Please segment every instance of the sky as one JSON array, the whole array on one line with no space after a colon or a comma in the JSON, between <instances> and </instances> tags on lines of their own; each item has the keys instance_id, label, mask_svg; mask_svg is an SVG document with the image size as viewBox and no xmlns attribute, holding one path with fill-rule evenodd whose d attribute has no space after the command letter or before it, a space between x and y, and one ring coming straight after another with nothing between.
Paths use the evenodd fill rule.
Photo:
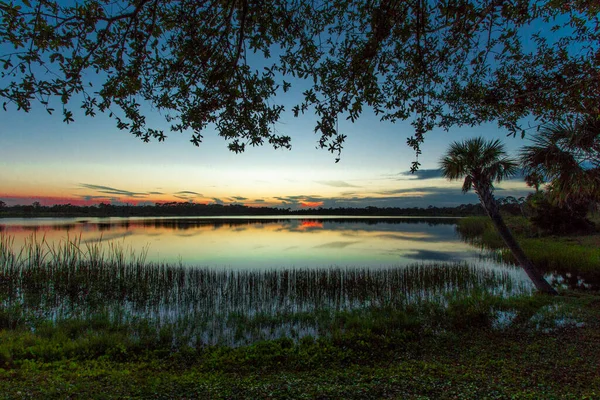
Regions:
<instances>
[{"instance_id":1,"label":"sky","mask_svg":"<svg viewBox=\"0 0 600 400\"><path fill-rule=\"evenodd\" d=\"M163 142L144 142L125 131L120 131L108 116L100 114L93 118L76 114L75 123L65 124L60 115L49 115L38 106L28 113L14 110L0 111L0 199L10 205L31 203L37 201L44 205L70 203L79 205L106 202L114 204L152 204L156 202L191 201L198 203L244 204L250 206L272 206L296 209L304 207L408 207L449 206L479 202L475 194L462 195L460 182L449 182L439 176L438 161L450 142L480 135L502 139L511 155L526 142L520 138L507 137L505 132L491 124L474 128L456 128L447 132L439 130L428 133L420 155L421 169L414 175L408 171L416 155L405 143L413 131L409 123L383 123L369 113L354 123L340 122L339 130L348 135L340 162L335 164L335 155L318 148L318 136L313 133L315 118L309 114L296 118L286 112L277 127L279 131L292 137L292 150L274 149L268 146L249 148L243 154L234 154L227 149L227 143L209 128L199 148L189 143L190 135L173 133ZM519 178L501 183L496 190L496 196L523 196L531 191ZM148 121L155 126L167 127L160 115L152 115Z\"/></svg>"},{"instance_id":2,"label":"sky","mask_svg":"<svg viewBox=\"0 0 600 400\"><path fill-rule=\"evenodd\" d=\"M191 133L169 133L168 124L158 112L147 115L148 126L165 130L168 135L167 141L145 143L127 132L117 129L114 120L103 114L88 118L78 111L78 104L70 105L76 121L68 125L63 122L60 112L50 115L38 104L28 114L9 106L8 111L0 111L0 199L9 205L28 204L37 201L44 205L63 204L91 205L102 202L116 204L150 204L176 201L281 207L296 209L307 207L410 207L449 206L478 202L477 195L461 193L461 182L448 182L440 176L437 163L452 141L481 136L490 139L500 139L514 156L518 148L526 144L526 139L507 137L507 132L493 124L476 127L457 127L449 131L437 130L427 133L420 158L421 168L415 175L408 172L416 153L406 145L406 139L415 133L409 122L382 122L367 110L356 123L339 120L339 132L347 135L340 162L335 164L336 155L318 148L318 135L314 133L315 117L309 113L295 118L290 111L295 99L301 96L303 86L292 86L285 99L287 111L275 128L280 134L292 136L292 150L275 150L269 146L249 148L243 154L234 154L227 149L227 144L210 126L204 134L204 142L197 148L190 143ZM512 179L496 186L496 197L514 196L518 198L532 192L521 179Z\"/></svg>"}]
</instances>

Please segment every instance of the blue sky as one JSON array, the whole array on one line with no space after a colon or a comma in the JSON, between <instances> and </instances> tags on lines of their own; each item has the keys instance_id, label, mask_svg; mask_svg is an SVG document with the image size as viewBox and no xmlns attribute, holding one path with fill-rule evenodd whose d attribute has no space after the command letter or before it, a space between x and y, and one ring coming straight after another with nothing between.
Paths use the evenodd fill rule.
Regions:
<instances>
[{"instance_id":1,"label":"blue sky","mask_svg":"<svg viewBox=\"0 0 600 400\"><path fill-rule=\"evenodd\" d=\"M280 206L295 208L305 205L342 206L397 206L401 207L454 205L478 202L474 195L462 195L459 183L435 178L438 160L451 141L482 135L488 138L500 138L512 154L526 142L520 138L506 137L506 132L491 124L474 128L456 128L448 132L439 130L428 133L423 148L421 172L415 175L408 173L415 152L406 145L406 140L413 132L409 123L384 123L367 113L355 123L340 121L340 131L348 135L340 162L335 164L335 155L317 148L318 137L313 132L315 117L309 114L296 118L287 112L276 129L292 137L292 150L275 150L268 146L249 148L242 154L230 153L225 141L211 128L205 133L205 140L198 149L189 142L190 135L172 133L165 142L144 143L127 132L118 130L111 119L101 114L93 118L76 114L76 122L66 125L59 115L50 116L39 106L28 113L12 110L3 113L3 122L0 128L0 198L9 204L25 204L37 201L47 204L70 202L75 204L100 202L125 203L153 203L157 201L191 201L202 203L214 202ZM497 196L522 196L530 191L521 180L511 180L498 186ZM166 128L166 123L159 114L148 119L152 125Z\"/></svg>"},{"instance_id":2,"label":"blue sky","mask_svg":"<svg viewBox=\"0 0 600 400\"><path fill-rule=\"evenodd\" d=\"M102 202L139 204L170 201L191 201L199 203L238 203L256 206L264 205L297 208L304 206L345 207L386 206L407 207L448 206L479 202L475 194L462 195L460 182L448 182L437 175L438 161L452 141L478 136L501 140L513 156L526 140L506 136L507 132L491 123L477 127L456 127L448 132L437 130L427 133L420 158L421 171L415 175L407 173L416 154L406 144L406 139L414 134L410 122L384 123L367 110L357 122L339 121L339 131L347 136L340 163L335 163L336 155L318 148L318 137L314 132L315 118L310 112L295 119L290 110L306 86L294 84L289 92L278 98L286 105L286 112L276 127L279 132L292 137L292 150L275 150L268 146L247 149L245 153L235 154L227 150L227 144L213 129L208 128L204 135L204 141L198 149L189 142L191 134L169 134L165 142L144 143L127 132L118 130L113 120L102 114L92 118L82 115L75 100L71 106L76 122L66 125L59 114L51 116L38 104L28 114L10 107L6 112L0 110L0 200L10 204L29 204L36 200L46 204L64 203L89 204ZM519 178L498 185L496 196L523 196L532 191ZM147 117L148 126L169 131L167 123L159 113L151 112Z\"/></svg>"}]
</instances>

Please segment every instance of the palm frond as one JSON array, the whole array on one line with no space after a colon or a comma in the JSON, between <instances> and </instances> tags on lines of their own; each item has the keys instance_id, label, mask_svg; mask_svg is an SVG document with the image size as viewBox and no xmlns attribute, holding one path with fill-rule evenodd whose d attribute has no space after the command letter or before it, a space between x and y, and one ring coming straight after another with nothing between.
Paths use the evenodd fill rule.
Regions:
<instances>
[{"instance_id":1,"label":"palm frond","mask_svg":"<svg viewBox=\"0 0 600 400\"><path fill-rule=\"evenodd\" d=\"M491 140L487 141L481 137L471 138L460 142L454 142L450 145L447 153L440 161L440 166L443 176L450 180L455 180L465 177L462 189L466 193L475 185L484 185L492 187L492 181L500 181L514 175L518 169L518 163L514 160L508 157L503 145L499 140Z\"/></svg>"},{"instance_id":2,"label":"palm frond","mask_svg":"<svg viewBox=\"0 0 600 400\"><path fill-rule=\"evenodd\" d=\"M527 176L541 176L550 182L548 189L557 203L564 204L569 201L582 201L585 197L590 201L597 201L600 184L595 172L600 166L600 121L596 115L578 116L573 122L557 122L544 127L531 139L531 145L524 147L519 154L520 161Z\"/></svg>"}]
</instances>

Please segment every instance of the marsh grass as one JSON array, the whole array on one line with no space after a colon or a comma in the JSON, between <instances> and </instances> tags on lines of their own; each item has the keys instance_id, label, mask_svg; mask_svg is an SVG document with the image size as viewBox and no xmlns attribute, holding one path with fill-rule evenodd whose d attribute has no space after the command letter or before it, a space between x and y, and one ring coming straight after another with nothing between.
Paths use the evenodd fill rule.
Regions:
<instances>
[{"instance_id":1,"label":"marsh grass","mask_svg":"<svg viewBox=\"0 0 600 400\"><path fill-rule=\"evenodd\" d=\"M242 344L261 339L313 336L325 333L322 328L335 313L369 309L402 309L428 300L445 305L449 296L458 293L465 297L477 291L501 295L528 292L529 286L519 283L509 271L493 270L465 264L420 264L395 268L320 268L228 270L151 263L146 261L147 248L138 253L118 242L82 243L80 236L54 245L32 234L18 252L13 251L13 238L0 235L0 300L4 311L0 312L0 327L29 326L32 330L44 323L65 323L69 321L110 321L117 326L136 326L136 336L141 328L159 333L165 329L178 332L176 336L200 343Z\"/></svg>"},{"instance_id":2,"label":"marsh grass","mask_svg":"<svg viewBox=\"0 0 600 400\"><path fill-rule=\"evenodd\" d=\"M550 274L548 278L554 281L554 285L563 285L571 288L600 290L600 250L591 237L579 238L575 236L556 237L552 236L542 236L523 218L509 218L506 223L514 233L518 235L520 244L527 255L537 267ZM456 228L459 234L467 241L485 248L496 250L500 256L500 260L511 263L515 262L514 257L504 244L488 217L469 217L459 221Z\"/></svg>"}]
</instances>

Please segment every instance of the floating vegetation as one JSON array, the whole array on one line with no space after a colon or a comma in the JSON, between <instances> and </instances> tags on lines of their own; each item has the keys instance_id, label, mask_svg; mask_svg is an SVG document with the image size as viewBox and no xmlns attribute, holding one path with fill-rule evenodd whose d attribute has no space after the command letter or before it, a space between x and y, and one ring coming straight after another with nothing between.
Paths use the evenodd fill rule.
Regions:
<instances>
[{"instance_id":1,"label":"floating vegetation","mask_svg":"<svg viewBox=\"0 0 600 400\"><path fill-rule=\"evenodd\" d=\"M18 253L13 250L12 238L0 235L0 303L8 312L4 325L11 325L10 316L31 321L32 329L37 321L62 321L70 319L89 319L101 314L118 324L144 320L158 331L165 326L173 327L184 336L197 342L235 344L283 336L299 337L319 335L319 321L332 313L377 308L399 308L425 301L443 302L457 293L467 296L474 292L507 295L529 292L530 286L515 278L514 271L457 263L418 264L394 268L314 268L233 270L150 263L145 260L146 248L137 253L115 241L107 243L83 243L79 237L57 244L50 244L32 234Z\"/></svg>"}]
</instances>

